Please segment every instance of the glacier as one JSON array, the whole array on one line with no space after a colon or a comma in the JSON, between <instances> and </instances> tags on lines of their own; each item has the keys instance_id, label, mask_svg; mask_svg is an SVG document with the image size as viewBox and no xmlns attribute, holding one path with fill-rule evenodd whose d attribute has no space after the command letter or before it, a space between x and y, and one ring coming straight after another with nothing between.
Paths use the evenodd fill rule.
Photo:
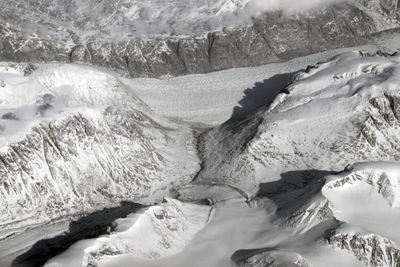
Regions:
<instances>
[{"instance_id":1,"label":"glacier","mask_svg":"<svg viewBox=\"0 0 400 267\"><path fill-rule=\"evenodd\" d=\"M0 266L25 267L41 266L128 267L132 266L253 267L272 266L383 267L400 265L400 236L398 232L400 181L400 121L400 63L398 30L400 22L398 0L361 0L325 1L322 5L301 1L296 3L250 0L171 1L168 5L161 1L124 0L115 2L99 0L70 1L48 0L34 2L17 0L0 2L0 143Z\"/></svg>"},{"instance_id":2,"label":"glacier","mask_svg":"<svg viewBox=\"0 0 400 267\"><path fill-rule=\"evenodd\" d=\"M171 230L168 226L170 219L185 223L184 229L190 229L192 224L187 219L203 216L202 222L198 221L193 225L195 232L189 235L185 245L173 244L167 247L168 254L149 254L130 241L125 241L121 236L137 233L132 240L139 240L140 214L128 222L124 228L93 240L81 241L59 256L49 261L47 266L68 266L66 262L78 255L78 262L98 266L130 266L132 262L145 266L181 266L189 264L193 266L231 266L232 261L241 266L264 266L272 263L299 266L396 266L398 257L397 222L398 187L400 171L397 161L398 109L398 74L399 56L356 50L340 54L297 73L291 82L278 93L272 102L256 111L237 124L229 120L219 126L213 127L198 136L199 162L198 172L183 184L174 187L176 200L166 200L194 207L186 211L197 214L187 217L184 212L166 217L158 227L170 229L160 230L145 230L147 234L160 238ZM196 206L202 199L209 199L206 206ZM230 245L224 250L215 249L225 242ZM158 211L148 215L161 218ZM217 234L224 226L228 231ZM243 221L239 220L240 214L245 214ZM208 218L210 209L216 209Z\"/></svg>"}]
</instances>

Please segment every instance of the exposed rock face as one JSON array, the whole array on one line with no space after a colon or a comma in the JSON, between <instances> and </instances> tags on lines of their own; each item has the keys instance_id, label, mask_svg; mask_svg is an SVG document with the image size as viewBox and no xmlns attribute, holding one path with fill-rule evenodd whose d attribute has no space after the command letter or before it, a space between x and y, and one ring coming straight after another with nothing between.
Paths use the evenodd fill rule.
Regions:
<instances>
[{"instance_id":1,"label":"exposed rock face","mask_svg":"<svg viewBox=\"0 0 400 267\"><path fill-rule=\"evenodd\" d=\"M400 250L393 242L388 239L375 234L353 234L337 232L335 230L328 232L324 237L324 241L329 245L341 249L349 251L361 261L365 263L367 266L376 267L395 267L400 266Z\"/></svg>"},{"instance_id":2,"label":"exposed rock face","mask_svg":"<svg viewBox=\"0 0 400 267\"><path fill-rule=\"evenodd\" d=\"M393 19L391 20L398 19L399 15L399 8L400 8L398 0L356 0L365 6L384 15L388 17L388 20Z\"/></svg>"},{"instance_id":3,"label":"exposed rock face","mask_svg":"<svg viewBox=\"0 0 400 267\"><path fill-rule=\"evenodd\" d=\"M372 5L374 17L363 6L353 3L344 3L331 6L318 11L310 11L294 15L285 15L279 12L268 13L257 19L250 25L214 32L197 37L163 37L147 39L130 38L128 32L120 32L125 38L107 37L111 32L105 32L102 36L86 34L83 38L79 32L99 22L93 22L90 17L80 16L70 28L61 28L67 21L68 14L74 7L58 10L47 2L33 7L22 5L3 4L3 13L8 23L0 26L0 60L25 62L34 61L56 61L80 63L87 63L109 68L132 77L146 76L155 77L207 72L236 67L251 66L287 60L296 57L337 48L360 45L373 42L370 35L384 29L398 27L397 20L386 20L392 15L385 12L380 12ZM27 21L31 20L45 28L46 34L26 32L25 23L15 19L13 14L24 16L24 9L32 9L37 18L24 17ZM39 21L43 13L51 14L53 19L47 24ZM104 7L105 15L111 15L114 7ZM64 24L57 25L57 15ZM100 24L99 29L106 27ZM368 2L362 4L370 6Z\"/></svg>"},{"instance_id":4,"label":"exposed rock face","mask_svg":"<svg viewBox=\"0 0 400 267\"><path fill-rule=\"evenodd\" d=\"M2 219L0 223L2 229L7 228L11 223L14 227L21 218L31 218L23 223L30 221L41 222L69 215L87 212L105 205L117 205L120 201L144 198L151 195L153 191L168 184L163 182L165 175L159 175L169 165L168 161L156 147L162 143L166 144L170 137L164 132L158 130L156 125L143 114L133 111L128 112L108 107L103 113L92 112L88 114L82 113L72 114L63 119L36 126L21 141L9 144L0 154L1 197L2 201L1 209Z\"/></svg>"}]
</instances>

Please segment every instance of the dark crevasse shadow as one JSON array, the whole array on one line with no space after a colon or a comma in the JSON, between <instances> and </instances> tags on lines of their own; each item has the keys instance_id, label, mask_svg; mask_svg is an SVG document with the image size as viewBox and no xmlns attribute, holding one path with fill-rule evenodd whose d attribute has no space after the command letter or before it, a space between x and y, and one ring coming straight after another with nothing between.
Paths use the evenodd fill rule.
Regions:
<instances>
[{"instance_id":1,"label":"dark crevasse shadow","mask_svg":"<svg viewBox=\"0 0 400 267\"><path fill-rule=\"evenodd\" d=\"M63 252L79 240L95 238L101 235L108 233L115 220L124 217L145 207L146 206L131 202L122 202L119 207L111 208L107 208L90 214L70 223L69 230L62 235L57 236L53 238L41 240L34 244L30 250L16 258L11 265L13 267L37 267L42 266L51 258Z\"/></svg>"},{"instance_id":2,"label":"dark crevasse shadow","mask_svg":"<svg viewBox=\"0 0 400 267\"><path fill-rule=\"evenodd\" d=\"M241 121L256 113L260 108L267 107L271 104L277 95L291 82L292 82L294 77L297 72L290 73L278 74L268 79L255 83L254 87L248 89L244 91L244 95L242 99L238 102L239 106L234 107L233 112L230 118L227 123L236 123Z\"/></svg>"}]
</instances>

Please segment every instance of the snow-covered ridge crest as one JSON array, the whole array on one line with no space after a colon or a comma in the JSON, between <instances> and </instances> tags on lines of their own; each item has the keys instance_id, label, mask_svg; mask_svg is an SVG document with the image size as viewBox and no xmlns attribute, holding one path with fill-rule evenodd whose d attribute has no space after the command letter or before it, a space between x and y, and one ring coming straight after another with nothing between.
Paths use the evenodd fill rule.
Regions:
<instances>
[{"instance_id":1,"label":"snow-covered ridge crest","mask_svg":"<svg viewBox=\"0 0 400 267\"><path fill-rule=\"evenodd\" d=\"M328 92L328 95L323 95L320 97L332 97L336 94L341 97L352 96L360 90L367 90L374 86L379 86L384 82L389 81L393 83L397 82L395 73L393 73L400 62L400 56L396 54L388 54L378 51L377 53L371 54L365 51L354 51L338 55L329 60L307 68L307 69L296 74L292 82L283 89L270 106L268 110L270 113L278 106L283 106L289 103L284 103L286 99L293 102L292 98L297 95L303 96L308 93L312 97L317 97L325 91L330 91L330 87L335 86L339 88L343 92ZM369 97L371 98L390 90L394 86L386 86L379 90L369 90ZM294 107L287 107L284 111ZM305 101L312 101L310 98Z\"/></svg>"},{"instance_id":2,"label":"snow-covered ridge crest","mask_svg":"<svg viewBox=\"0 0 400 267\"><path fill-rule=\"evenodd\" d=\"M382 196L392 208L398 208L400 203L400 166L394 163L377 162L373 163L356 164L352 169L350 173L344 173L340 175L330 176L326 177L327 181L322 191L349 187L354 186L358 183L363 182L368 184L373 188L374 192Z\"/></svg>"},{"instance_id":3,"label":"snow-covered ridge crest","mask_svg":"<svg viewBox=\"0 0 400 267\"><path fill-rule=\"evenodd\" d=\"M0 107L30 105L40 102L42 96L46 94L52 95L52 101L56 100L67 107L94 106L103 106L112 105L122 107L128 107L145 110L145 104L139 99L115 76L110 73L99 71L93 68L87 66L60 64L54 64L42 65L30 75L25 76L23 71L17 70L24 67L24 64L2 63L1 81L3 85L0 94ZM29 86L29 92L26 91Z\"/></svg>"}]
</instances>

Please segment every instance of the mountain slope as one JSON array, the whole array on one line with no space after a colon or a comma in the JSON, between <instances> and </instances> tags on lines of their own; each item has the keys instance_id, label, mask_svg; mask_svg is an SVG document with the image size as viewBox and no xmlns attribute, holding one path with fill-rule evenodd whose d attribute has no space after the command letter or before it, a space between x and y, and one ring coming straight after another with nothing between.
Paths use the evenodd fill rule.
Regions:
<instances>
[{"instance_id":1,"label":"mountain slope","mask_svg":"<svg viewBox=\"0 0 400 267\"><path fill-rule=\"evenodd\" d=\"M276 222L284 222L283 227L288 227L296 231L296 235L285 242L276 247L258 249L254 249L250 256L239 259L239 266L258 266L264 262L289 264L286 266L307 266L314 261L315 254L319 253L320 247L326 247L349 254L360 262L360 266L399 266L399 238L397 227L399 212L397 208L398 186L400 179L400 169L398 163L390 162L367 162L360 164L355 164L344 171L333 175L329 175L301 189L292 189L292 193L300 191L304 194L298 194L297 198L286 199L286 203L290 209L296 202L302 202L301 198L306 197L307 201L295 210L295 216L290 215L278 218ZM326 214L317 220L307 220L317 212ZM314 193L310 193L310 188L322 182L322 187ZM311 252L304 248L304 245L313 248ZM321 201L327 204L318 205ZM295 219L302 217L303 221ZM281 206L282 210L288 207ZM288 214L294 211L289 210ZM350 264L345 266L355 266Z\"/></svg>"},{"instance_id":2,"label":"mountain slope","mask_svg":"<svg viewBox=\"0 0 400 267\"><path fill-rule=\"evenodd\" d=\"M369 160L397 160L399 156L399 120L398 104L399 106L398 76L399 56L373 56L360 52L354 52L341 55L298 74L293 82L279 94L271 105L264 108L238 125L225 124L210 131L202 136L200 146L204 160L202 169L195 181L224 184L239 188L251 194L256 194L259 182L269 182L277 179L281 173L293 170L304 170L311 169L340 171L350 162Z\"/></svg>"},{"instance_id":3,"label":"mountain slope","mask_svg":"<svg viewBox=\"0 0 400 267\"><path fill-rule=\"evenodd\" d=\"M0 96L0 111L2 118L0 122L2 133L0 157L1 195L1 211L3 215L0 221L1 236L7 236L14 232L19 232L30 226L83 215L105 207L118 206L121 201L135 201L145 203L152 203L169 194L170 189L175 185L190 181L199 168L199 161L196 155L193 130L186 126L157 117L152 118L151 112L116 76L87 67L75 66L42 65L33 74L26 76L13 64L4 64L0 75L3 85Z\"/></svg>"},{"instance_id":4,"label":"mountain slope","mask_svg":"<svg viewBox=\"0 0 400 267\"><path fill-rule=\"evenodd\" d=\"M196 233L202 229L211 220L213 208L209 206L184 203L171 199L167 199L164 203L151 207L138 216L125 219L118 222L117 231L110 235L101 237L97 239L83 241L74 245L62 254L48 262L45 266L49 267L66 266L101 266L104 264L110 264L119 265L117 256L124 255L131 255L135 257L139 263L145 265L147 261L155 260L163 258L179 253L189 243Z\"/></svg>"},{"instance_id":5,"label":"mountain slope","mask_svg":"<svg viewBox=\"0 0 400 267\"><path fill-rule=\"evenodd\" d=\"M361 1L364 5L351 1L322 7L318 10L303 11L298 14L288 14L277 11L269 11L264 15L257 14L256 19L250 20L252 13L245 15L249 19L234 18L248 13L249 1L211 1L199 9L194 8L202 3L195 0L192 4L182 1L175 1L166 7L155 0L153 9L135 0L127 0L116 2L86 0L78 3L53 0L36 2L16 1L6 1L1 4L0 18L4 23L0 28L1 60L25 62L30 61L41 61L82 62L112 69L132 77L145 76L150 77L173 76L194 73L203 73L236 67L251 66L282 61L297 57L337 48L376 43L374 33L389 29L397 28L399 24L397 19L373 6ZM150 29L150 35L144 37L140 34L147 17L146 29ZM188 23L177 22L176 17L186 19ZM234 27L218 29L225 25Z\"/></svg>"}]
</instances>

